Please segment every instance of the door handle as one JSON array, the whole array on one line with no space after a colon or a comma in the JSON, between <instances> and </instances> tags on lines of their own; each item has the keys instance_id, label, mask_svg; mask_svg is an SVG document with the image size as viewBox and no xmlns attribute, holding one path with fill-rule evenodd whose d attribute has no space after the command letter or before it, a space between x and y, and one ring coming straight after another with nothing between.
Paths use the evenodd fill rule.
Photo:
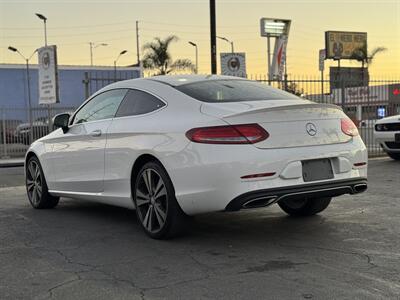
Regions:
<instances>
[{"instance_id":1,"label":"door handle","mask_svg":"<svg viewBox=\"0 0 400 300\"><path fill-rule=\"evenodd\" d=\"M101 136L102 133L101 130L95 130L91 132L91 136L93 137L97 137Z\"/></svg>"}]
</instances>

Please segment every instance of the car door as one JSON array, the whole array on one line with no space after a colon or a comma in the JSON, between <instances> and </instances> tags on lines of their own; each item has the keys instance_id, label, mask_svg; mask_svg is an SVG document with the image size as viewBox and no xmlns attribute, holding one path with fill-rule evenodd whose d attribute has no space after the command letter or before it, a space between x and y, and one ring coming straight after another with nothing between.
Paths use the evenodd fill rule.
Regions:
<instances>
[{"instance_id":1,"label":"car door","mask_svg":"<svg viewBox=\"0 0 400 300\"><path fill-rule=\"evenodd\" d=\"M119 106L126 93L126 89L115 89L107 91L95 96L77 111L71 120L69 130L59 138L53 141L53 151L52 156L54 172L55 176L54 189L60 191L95 193L103 191L104 167L104 153L107 140L106 133Z\"/></svg>"},{"instance_id":2,"label":"car door","mask_svg":"<svg viewBox=\"0 0 400 300\"><path fill-rule=\"evenodd\" d=\"M107 142L105 154L105 173L104 184L106 192L118 196L113 199L114 203L123 206L127 206L132 205L130 194L130 177L133 163L141 152L152 144L162 143L163 141L159 138L156 125L159 121L158 111L166 107L166 103L158 97L147 92L135 89L129 89L118 110L108 130L107 137Z\"/></svg>"}]
</instances>

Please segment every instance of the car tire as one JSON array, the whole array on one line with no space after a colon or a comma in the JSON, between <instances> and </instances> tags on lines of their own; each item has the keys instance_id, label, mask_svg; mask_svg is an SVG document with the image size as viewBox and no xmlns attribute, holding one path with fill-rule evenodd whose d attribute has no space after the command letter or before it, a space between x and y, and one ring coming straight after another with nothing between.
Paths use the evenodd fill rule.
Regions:
<instances>
[{"instance_id":1,"label":"car tire","mask_svg":"<svg viewBox=\"0 0 400 300\"><path fill-rule=\"evenodd\" d=\"M283 211L289 215L298 217L303 216L311 216L323 211L327 208L330 203L332 198L328 197L326 198L303 199L297 200L287 200L279 201L278 204Z\"/></svg>"},{"instance_id":2,"label":"car tire","mask_svg":"<svg viewBox=\"0 0 400 300\"><path fill-rule=\"evenodd\" d=\"M400 153L389 152L387 153L389 157L395 160L400 160Z\"/></svg>"},{"instance_id":3,"label":"car tire","mask_svg":"<svg viewBox=\"0 0 400 300\"><path fill-rule=\"evenodd\" d=\"M187 217L179 206L175 196L175 191L171 180L166 171L160 163L153 161L145 164L137 174L132 185L133 189L132 191L133 199L136 209L137 218L146 234L155 239L169 239L183 233Z\"/></svg>"},{"instance_id":4,"label":"car tire","mask_svg":"<svg viewBox=\"0 0 400 300\"><path fill-rule=\"evenodd\" d=\"M25 178L26 184L26 188L29 201L33 208L38 209L48 209L53 208L57 205L59 201L59 197L55 197L49 194L48 189L43 170L39 161L37 157L33 156L26 162L26 174Z\"/></svg>"}]
</instances>

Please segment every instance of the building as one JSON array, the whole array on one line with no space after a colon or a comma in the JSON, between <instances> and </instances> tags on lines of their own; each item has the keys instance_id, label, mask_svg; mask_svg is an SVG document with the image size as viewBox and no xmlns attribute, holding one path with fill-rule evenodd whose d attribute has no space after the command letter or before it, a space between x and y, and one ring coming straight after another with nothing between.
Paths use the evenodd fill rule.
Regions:
<instances>
[{"instance_id":1,"label":"building","mask_svg":"<svg viewBox=\"0 0 400 300\"><path fill-rule=\"evenodd\" d=\"M85 66L70 66L58 65L59 96L60 102L51 106L56 107L66 107L71 108L78 107L86 98L86 94L91 94L106 85L118 80L137 78L141 76L141 69L138 67L120 67L115 71L113 67ZM26 64L0 64L0 109L8 109L7 118L12 119L16 118L21 120L26 119L26 113L22 113L22 111L28 107L28 96ZM38 107L38 65L30 65L30 79L31 101L32 107ZM11 108L16 112L10 115ZM21 113L17 113L19 109Z\"/></svg>"}]
</instances>

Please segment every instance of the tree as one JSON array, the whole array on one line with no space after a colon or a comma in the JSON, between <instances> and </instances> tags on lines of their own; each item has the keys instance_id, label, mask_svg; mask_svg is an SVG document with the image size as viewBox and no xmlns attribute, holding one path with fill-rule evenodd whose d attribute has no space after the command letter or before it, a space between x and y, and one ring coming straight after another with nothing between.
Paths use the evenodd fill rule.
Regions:
<instances>
[{"instance_id":1,"label":"tree","mask_svg":"<svg viewBox=\"0 0 400 300\"><path fill-rule=\"evenodd\" d=\"M301 97L304 93L304 90L301 88L299 88L298 84L294 83L296 82L291 81L287 86L287 87L286 91L293 94Z\"/></svg>"},{"instance_id":2,"label":"tree","mask_svg":"<svg viewBox=\"0 0 400 300\"><path fill-rule=\"evenodd\" d=\"M193 63L188 59L178 59L173 61L170 53L169 52L169 47L172 42L178 41L178 37L174 35L171 35L163 39L158 37L154 38L154 41L148 43L143 46L144 55L142 60L144 68L148 70L154 70L157 72L156 75L163 75L168 74L175 71L190 70L191 72L195 72L195 67Z\"/></svg>"},{"instance_id":3,"label":"tree","mask_svg":"<svg viewBox=\"0 0 400 300\"><path fill-rule=\"evenodd\" d=\"M378 53L384 52L388 49L384 47L377 47L373 49L370 53L367 53L367 51L366 47L361 47L355 50L354 50L351 56L351 59L355 59L360 62L362 63L362 68L364 68L364 65L367 65L367 69L372 62L375 57Z\"/></svg>"},{"instance_id":4,"label":"tree","mask_svg":"<svg viewBox=\"0 0 400 300\"><path fill-rule=\"evenodd\" d=\"M388 49L384 47L377 47L373 49L370 53L368 53L366 47L361 47L355 50L354 50L351 56L351 59L354 59L362 63L362 81L364 85L366 85L365 80L365 66L366 64L368 70L369 65L372 64L373 61L375 57L378 53L384 52Z\"/></svg>"}]
</instances>

